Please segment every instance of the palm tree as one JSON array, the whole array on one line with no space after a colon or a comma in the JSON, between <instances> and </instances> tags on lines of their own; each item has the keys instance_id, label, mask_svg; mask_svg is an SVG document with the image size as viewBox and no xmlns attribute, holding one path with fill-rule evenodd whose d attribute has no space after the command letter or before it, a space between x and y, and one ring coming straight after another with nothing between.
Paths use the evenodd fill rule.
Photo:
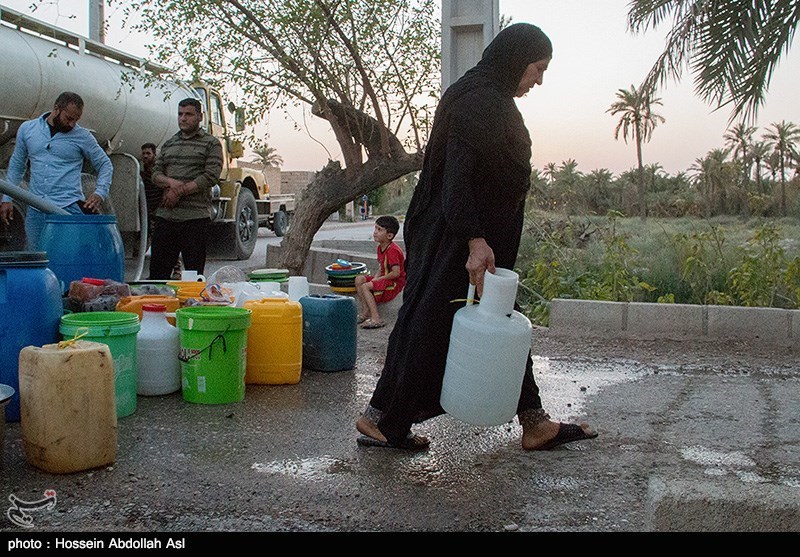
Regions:
<instances>
[{"instance_id":1,"label":"palm tree","mask_svg":"<svg viewBox=\"0 0 800 557\"><path fill-rule=\"evenodd\" d=\"M557 167L555 163L551 162L546 164L543 170L544 175L546 176L551 184L555 181L556 176L557 172Z\"/></svg>"},{"instance_id":2,"label":"palm tree","mask_svg":"<svg viewBox=\"0 0 800 557\"><path fill-rule=\"evenodd\" d=\"M278 168L283 164L283 160L281 156L277 154L277 150L275 148L265 145L263 148L253 149L256 156L256 161L262 164L266 167L271 167Z\"/></svg>"},{"instance_id":3,"label":"palm tree","mask_svg":"<svg viewBox=\"0 0 800 557\"><path fill-rule=\"evenodd\" d=\"M781 188L781 215L785 217L787 213L786 200L786 178L785 174L787 163L791 166L791 160L796 150L796 146L800 138L800 129L794 123L783 121L779 123L772 123L771 126L764 135L764 139L768 141L772 147L778 158Z\"/></svg>"},{"instance_id":4,"label":"palm tree","mask_svg":"<svg viewBox=\"0 0 800 557\"><path fill-rule=\"evenodd\" d=\"M758 192L763 194L766 193L763 183L762 172L762 164L767 162L771 149L768 142L763 140L752 143L749 148L749 151L755 164L755 175Z\"/></svg>"},{"instance_id":5,"label":"palm tree","mask_svg":"<svg viewBox=\"0 0 800 557\"><path fill-rule=\"evenodd\" d=\"M724 137L726 144L731 151L735 161L741 161L742 175L743 201L743 205L745 216L749 216L749 193L750 157L748 150L753 136L758 129L754 126L748 126L741 122L725 132ZM738 157L741 153L741 159Z\"/></svg>"},{"instance_id":6,"label":"palm tree","mask_svg":"<svg viewBox=\"0 0 800 557\"><path fill-rule=\"evenodd\" d=\"M666 47L651 69L643 84L644 90L652 90L672 79L679 80L687 67L695 78L695 90L703 100L721 106L732 105L731 122L741 115L745 120L754 121L759 107L764 103L773 72L781 58L788 51L800 19L800 2L795 0L639 0L630 0L627 26L634 33L655 29L663 22L671 17L673 26L667 35Z\"/></svg>"},{"instance_id":7,"label":"palm tree","mask_svg":"<svg viewBox=\"0 0 800 557\"><path fill-rule=\"evenodd\" d=\"M618 140L621 131L625 144L630 136L635 142L637 151L638 171L638 190L640 217L645 220L647 216L646 194L644 179L644 167L642 157L642 144L649 141L653 130L660 123L665 122L665 118L652 111L652 106L662 104L660 98L651 97L649 91L631 85L630 90L619 89L616 94L618 100L606 111L614 115L620 114L620 120L615 129L614 136Z\"/></svg>"},{"instance_id":8,"label":"palm tree","mask_svg":"<svg viewBox=\"0 0 800 557\"><path fill-rule=\"evenodd\" d=\"M729 153L728 149L715 149L708 152L704 158L698 158L689 170L694 176L696 182L700 184L705 200L704 212L706 218L710 218L716 204L720 212L724 212L726 207L725 178L725 171L726 159Z\"/></svg>"}]
</instances>

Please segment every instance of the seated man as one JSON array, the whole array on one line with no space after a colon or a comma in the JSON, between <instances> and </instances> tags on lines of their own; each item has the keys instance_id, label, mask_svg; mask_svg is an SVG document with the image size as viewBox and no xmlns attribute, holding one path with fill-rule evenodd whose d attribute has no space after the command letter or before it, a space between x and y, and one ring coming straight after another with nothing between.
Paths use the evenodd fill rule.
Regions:
<instances>
[{"instance_id":1,"label":"seated man","mask_svg":"<svg viewBox=\"0 0 800 557\"><path fill-rule=\"evenodd\" d=\"M376 275L359 275L355 277L355 285L360 308L358 321L363 329L374 329L384 327L387 323L381 318L378 308L378 304L385 303L395 298L402 290L406 283L405 262L405 257L402 249L392 241L399 230L399 222L394 216L382 216L377 219L374 227L373 238L378 243L377 254L379 269Z\"/></svg>"}]
</instances>

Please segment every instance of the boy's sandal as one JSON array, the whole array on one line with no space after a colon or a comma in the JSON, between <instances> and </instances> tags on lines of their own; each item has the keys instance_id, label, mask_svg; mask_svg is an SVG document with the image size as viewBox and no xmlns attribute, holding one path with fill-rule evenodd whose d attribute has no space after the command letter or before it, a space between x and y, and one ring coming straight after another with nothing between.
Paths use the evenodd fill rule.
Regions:
<instances>
[{"instance_id":1,"label":"boy's sandal","mask_svg":"<svg viewBox=\"0 0 800 557\"><path fill-rule=\"evenodd\" d=\"M362 329L377 329L385 327L386 323L383 321L375 321L371 319L366 319L361 326Z\"/></svg>"}]
</instances>

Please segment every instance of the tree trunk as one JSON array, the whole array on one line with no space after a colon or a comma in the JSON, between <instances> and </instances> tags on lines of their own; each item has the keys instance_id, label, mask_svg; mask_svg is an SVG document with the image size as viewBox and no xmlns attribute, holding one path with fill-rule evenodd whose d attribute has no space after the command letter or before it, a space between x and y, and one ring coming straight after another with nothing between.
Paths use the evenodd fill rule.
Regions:
<instances>
[{"instance_id":1,"label":"tree trunk","mask_svg":"<svg viewBox=\"0 0 800 557\"><path fill-rule=\"evenodd\" d=\"M316 176L313 182L308 185L296 207L291 226L284 237L282 244L285 248L282 252L281 266L289 270L291 275L304 275L305 262L315 234L329 216L345 204L391 181L422 169L423 151L418 153L380 157L371 156L366 163L355 169L343 170L338 162L331 161Z\"/></svg>"},{"instance_id":2,"label":"tree trunk","mask_svg":"<svg viewBox=\"0 0 800 557\"><path fill-rule=\"evenodd\" d=\"M638 193L640 209L640 217L642 220L646 220L648 211L647 212L646 192L644 172L644 168L642 158L642 148L640 136L637 130L636 135L637 156L638 166Z\"/></svg>"}]
</instances>

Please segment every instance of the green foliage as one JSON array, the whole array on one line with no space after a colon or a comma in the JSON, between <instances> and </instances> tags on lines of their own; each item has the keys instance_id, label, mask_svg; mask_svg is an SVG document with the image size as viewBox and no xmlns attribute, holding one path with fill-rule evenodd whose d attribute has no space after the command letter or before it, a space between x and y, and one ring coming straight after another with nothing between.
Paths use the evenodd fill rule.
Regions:
<instances>
[{"instance_id":1,"label":"green foliage","mask_svg":"<svg viewBox=\"0 0 800 557\"><path fill-rule=\"evenodd\" d=\"M800 237L800 226L794 221L764 221L673 219L644 221L612 212L606 217L560 218L533 210L526 220L517 268L521 277L519 299L523 312L537 325L548 325L551 300L555 298L672 303L757 306L795 308L800 307L800 248L795 241L782 239Z\"/></svg>"},{"instance_id":2,"label":"green foliage","mask_svg":"<svg viewBox=\"0 0 800 557\"><path fill-rule=\"evenodd\" d=\"M779 307L794 306L793 299L792 285L785 283L787 277L792 277L784 248L779 244L780 238L778 228L772 224L765 224L740 250L741 254L739 264L731 270L728 277L731 295L738 305L753 307Z\"/></svg>"}]
</instances>

